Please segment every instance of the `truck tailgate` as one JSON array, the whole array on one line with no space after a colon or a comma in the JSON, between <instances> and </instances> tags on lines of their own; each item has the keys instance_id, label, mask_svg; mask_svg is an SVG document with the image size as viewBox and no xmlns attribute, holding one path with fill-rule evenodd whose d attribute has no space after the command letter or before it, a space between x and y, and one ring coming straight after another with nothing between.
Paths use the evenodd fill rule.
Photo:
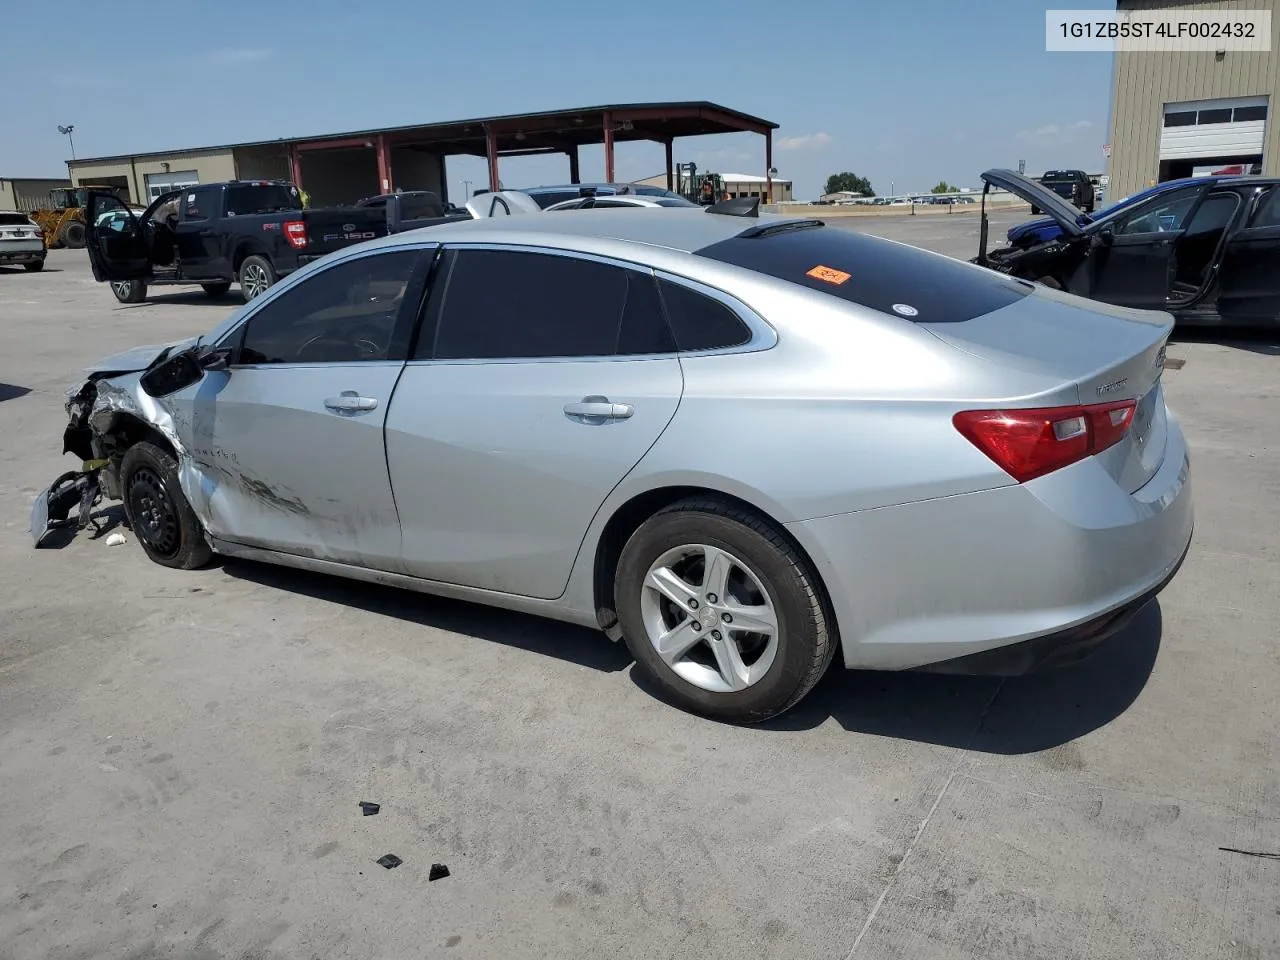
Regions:
<instances>
[{"instance_id":1,"label":"truck tailgate","mask_svg":"<svg viewBox=\"0 0 1280 960\"><path fill-rule=\"evenodd\" d=\"M318 257L351 245L387 235L387 226L385 216L381 210L361 208L322 208L303 211L303 218L306 225L307 243L305 253L312 257Z\"/></svg>"}]
</instances>

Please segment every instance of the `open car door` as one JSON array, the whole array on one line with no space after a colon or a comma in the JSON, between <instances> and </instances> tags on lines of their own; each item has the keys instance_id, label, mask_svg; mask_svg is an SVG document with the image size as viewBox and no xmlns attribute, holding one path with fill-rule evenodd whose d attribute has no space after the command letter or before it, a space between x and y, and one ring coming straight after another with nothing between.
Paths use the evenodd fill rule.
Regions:
<instances>
[{"instance_id":1,"label":"open car door","mask_svg":"<svg viewBox=\"0 0 1280 960\"><path fill-rule=\"evenodd\" d=\"M1090 250L1066 284L1069 292L1116 305L1145 309L1166 310L1174 282L1178 245L1209 187L1204 185L1164 193L1116 216L1097 221L1082 231L1090 238Z\"/></svg>"},{"instance_id":2,"label":"open car door","mask_svg":"<svg viewBox=\"0 0 1280 960\"><path fill-rule=\"evenodd\" d=\"M1219 271L1219 290L1217 300L1217 312L1224 322L1246 324L1280 319L1280 245L1280 186L1275 186L1257 200L1251 219L1226 242Z\"/></svg>"},{"instance_id":3,"label":"open car door","mask_svg":"<svg viewBox=\"0 0 1280 960\"><path fill-rule=\"evenodd\" d=\"M116 282L149 278L152 272L151 245L150 232L143 226L155 208L165 197L160 198L140 217L119 199L113 191L90 190L85 202L86 245L95 281Z\"/></svg>"}]
</instances>

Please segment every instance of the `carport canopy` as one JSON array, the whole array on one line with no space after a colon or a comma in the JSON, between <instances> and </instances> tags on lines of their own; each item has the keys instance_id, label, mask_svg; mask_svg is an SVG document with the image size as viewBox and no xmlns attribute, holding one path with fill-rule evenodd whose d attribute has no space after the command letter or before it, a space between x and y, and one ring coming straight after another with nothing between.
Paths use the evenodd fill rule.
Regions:
<instances>
[{"instance_id":1,"label":"carport canopy","mask_svg":"<svg viewBox=\"0 0 1280 960\"><path fill-rule=\"evenodd\" d=\"M569 160L569 182L580 183L579 148L585 145L604 144L605 181L614 182L614 144L631 141L654 141L665 145L668 188L673 188L673 142L676 138L740 132L758 133L765 137L764 170L768 183L766 195L771 195L772 133L779 125L708 101L688 101L607 105L354 132L289 142L293 181L302 187L300 154L305 151L372 145L376 151L381 192L390 192L393 176L390 152L395 148L408 148L440 155L473 155L487 158L490 190L499 189L499 158L564 153Z\"/></svg>"}]
</instances>

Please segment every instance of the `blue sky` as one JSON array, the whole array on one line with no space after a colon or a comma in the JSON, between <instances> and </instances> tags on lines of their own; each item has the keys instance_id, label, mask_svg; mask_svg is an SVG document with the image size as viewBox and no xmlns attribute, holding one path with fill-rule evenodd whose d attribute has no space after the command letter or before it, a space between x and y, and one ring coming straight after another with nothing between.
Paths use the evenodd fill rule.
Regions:
<instances>
[{"instance_id":1,"label":"blue sky","mask_svg":"<svg viewBox=\"0 0 1280 960\"><path fill-rule=\"evenodd\" d=\"M778 122L773 163L801 196L815 196L828 174L849 170L868 176L880 193L926 190L940 179L972 186L983 169L1025 161L1031 174L1056 166L1102 170L1110 96L1111 54L1044 52L1044 6L1020 0L902 0L886 3L739 0L616 6L572 0L493 0L468 7L434 0L258 0L114 0L109 18L96 0L64 0L53 9L42 4L5 3L6 69L11 93L0 102L0 177L64 175L68 146L56 125L73 123L77 156L99 156L617 102L707 99ZM721 172L764 173L763 137L740 134L676 141L676 159ZM507 187L568 180L564 159L539 157L503 160L501 177ZM623 144L617 151L617 179L633 179L661 172L664 152L658 144ZM447 162L451 193L461 195L463 179L484 180L484 161L456 157ZM603 176L602 151L588 148L581 154L584 180ZM42 41L57 34L56 59Z\"/></svg>"}]
</instances>

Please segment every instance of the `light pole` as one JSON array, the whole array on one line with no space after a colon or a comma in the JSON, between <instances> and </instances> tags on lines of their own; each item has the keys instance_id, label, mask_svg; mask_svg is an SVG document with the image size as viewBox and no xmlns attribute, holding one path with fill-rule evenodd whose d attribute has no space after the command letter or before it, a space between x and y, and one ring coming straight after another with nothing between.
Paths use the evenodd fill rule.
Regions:
<instances>
[{"instance_id":1,"label":"light pole","mask_svg":"<svg viewBox=\"0 0 1280 960\"><path fill-rule=\"evenodd\" d=\"M464 189L464 199L469 200L471 196L471 186L474 181L463 179Z\"/></svg>"},{"instance_id":2,"label":"light pole","mask_svg":"<svg viewBox=\"0 0 1280 960\"><path fill-rule=\"evenodd\" d=\"M60 134L67 136L69 141L72 159L75 160L74 142L72 137L72 133L74 129L74 125L65 125L67 126L58 125L57 128Z\"/></svg>"}]
</instances>

